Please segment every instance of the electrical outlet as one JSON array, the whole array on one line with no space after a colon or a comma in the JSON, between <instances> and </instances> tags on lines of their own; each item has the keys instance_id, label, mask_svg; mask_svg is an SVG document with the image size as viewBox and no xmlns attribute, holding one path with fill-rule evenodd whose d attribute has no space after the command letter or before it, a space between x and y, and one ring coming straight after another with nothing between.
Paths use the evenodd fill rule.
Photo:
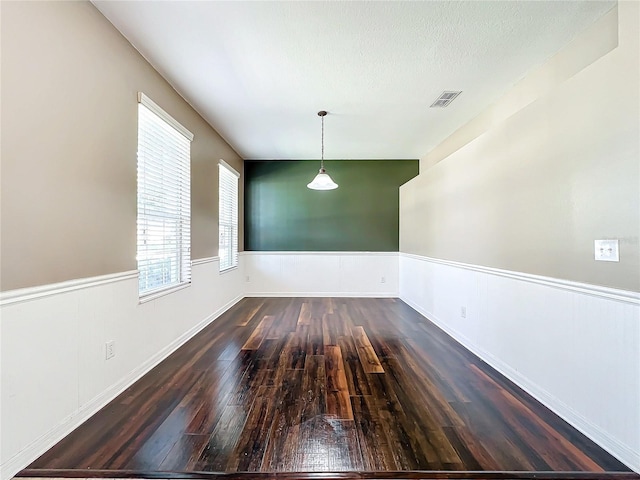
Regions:
<instances>
[{"instance_id":1,"label":"electrical outlet","mask_svg":"<svg viewBox=\"0 0 640 480\"><path fill-rule=\"evenodd\" d=\"M619 262L619 242L616 238L612 240L595 240L594 244L595 256L595 260L598 261Z\"/></svg>"},{"instance_id":2,"label":"electrical outlet","mask_svg":"<svg viewBox=\"0 0 640 480\"><path fill-rule=\"evenodd\" d=\"M466 312L466 308L467 307L463 306L461 308L461 313L460 313L462 318L466 318L467 310Z\"/></svg>"},{"instance_id":3,"label":"electrical outlet","mask_svg":"<svg viewBox=\"0 0 640 480\"><path fill-rule=\"evenodd\" d=\"M115 341L111 341L106 343L106 360L108 360L114 357L116 353L115 348Z\"/></svg>"},{"instance_id":4,"label":"electrical outlet","mask_svg":"<svg viewBox=\"0 0 640 480\"><path fill-rule=\"evenodd\" d=\"M380 283L384 283L382 284L386 283L386 278L383 276L382 275Z\"/></svg>"}]
</instances>

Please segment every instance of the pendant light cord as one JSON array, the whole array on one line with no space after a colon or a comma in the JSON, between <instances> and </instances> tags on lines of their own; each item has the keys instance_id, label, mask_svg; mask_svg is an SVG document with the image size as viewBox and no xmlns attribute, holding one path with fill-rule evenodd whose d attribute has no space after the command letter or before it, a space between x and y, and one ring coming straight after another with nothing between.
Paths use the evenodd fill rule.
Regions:
<instances>
[{"instance_id":1,"label":"pendant light cord","mask_svg":"<svg viewBox=\"0 0 640 480\"><path fill-rule=\"evenodd\" d=\"M322 124L321 133L321 169L324 170L324 116L321 116L321 126Z\"/></svg>"},{"instance_id":2,"label":"pendant light cord","mask_svg":"<svg viewBox=\"0 0 640 480\"><path fill-rule=\"evenodd\" d=\"M325 171L324 166L324 117L328 112L323 110L318 112L318 114L321 118L321 167L318 173L315 177L312 182L307 185L308 188L312 190L333 190L339 187L338 186Z\"/></svg>"}]
</instances>

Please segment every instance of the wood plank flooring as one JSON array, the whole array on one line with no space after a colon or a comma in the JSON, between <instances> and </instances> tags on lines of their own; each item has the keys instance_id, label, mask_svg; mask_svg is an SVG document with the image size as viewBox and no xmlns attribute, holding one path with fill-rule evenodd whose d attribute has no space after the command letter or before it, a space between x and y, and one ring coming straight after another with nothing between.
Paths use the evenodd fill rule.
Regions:
<instances>
[{"instance_id":1,"label":"wood plank flooring","mask_svg":"<svg viewBox=\"0 0 640 480\"><path fill-rule=\"evenodd\" d=\"M258 478L292 478L285 472L352 472L333 476L312 476L307 478L544 478L640 478L629 469L466 350L399 299L306 298L246 298L233 307L23 471L20 476L119 476L157 476L162 472L192 472L193 479L208 472L228 472L219 478L240 478L232 472L262 472Z\"/></svg>"}]
</instances>

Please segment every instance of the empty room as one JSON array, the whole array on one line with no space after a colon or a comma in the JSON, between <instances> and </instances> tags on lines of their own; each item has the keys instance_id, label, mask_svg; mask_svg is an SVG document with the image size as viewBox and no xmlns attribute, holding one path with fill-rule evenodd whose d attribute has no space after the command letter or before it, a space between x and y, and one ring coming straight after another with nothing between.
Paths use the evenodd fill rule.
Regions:
<instances>
[{"instance_id":1,"label":"empty room","mask_svg":"<svg viewBox=\"0 0 640 480\"><path fill-rule=\"evenodd\" d=\"M4 1L0 1L1 66L0 211L0 478L257 479L640 479L640 1L599 1Z\"/></svg>"}]
</instances>

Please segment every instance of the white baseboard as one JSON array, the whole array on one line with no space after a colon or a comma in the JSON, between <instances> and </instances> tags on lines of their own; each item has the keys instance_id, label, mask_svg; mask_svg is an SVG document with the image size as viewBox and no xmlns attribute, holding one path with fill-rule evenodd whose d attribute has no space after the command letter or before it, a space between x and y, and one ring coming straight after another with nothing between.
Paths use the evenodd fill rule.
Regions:
<instances>
[{"instance_id":1,"label":"white baseboard","mask_svg":"<svg viewBox=\"0 0 640 480\"><path fill-rule=\"evenodd\" d=\"M294 298L307 297L311 298L314 297L355 298L398 298L399 296L398 292L324 292L320 293L316 292L250 292L245 295L245 297L256 298L266 297L267 298L277 298L296 297Z\"/></svg>"}]
</instances>

